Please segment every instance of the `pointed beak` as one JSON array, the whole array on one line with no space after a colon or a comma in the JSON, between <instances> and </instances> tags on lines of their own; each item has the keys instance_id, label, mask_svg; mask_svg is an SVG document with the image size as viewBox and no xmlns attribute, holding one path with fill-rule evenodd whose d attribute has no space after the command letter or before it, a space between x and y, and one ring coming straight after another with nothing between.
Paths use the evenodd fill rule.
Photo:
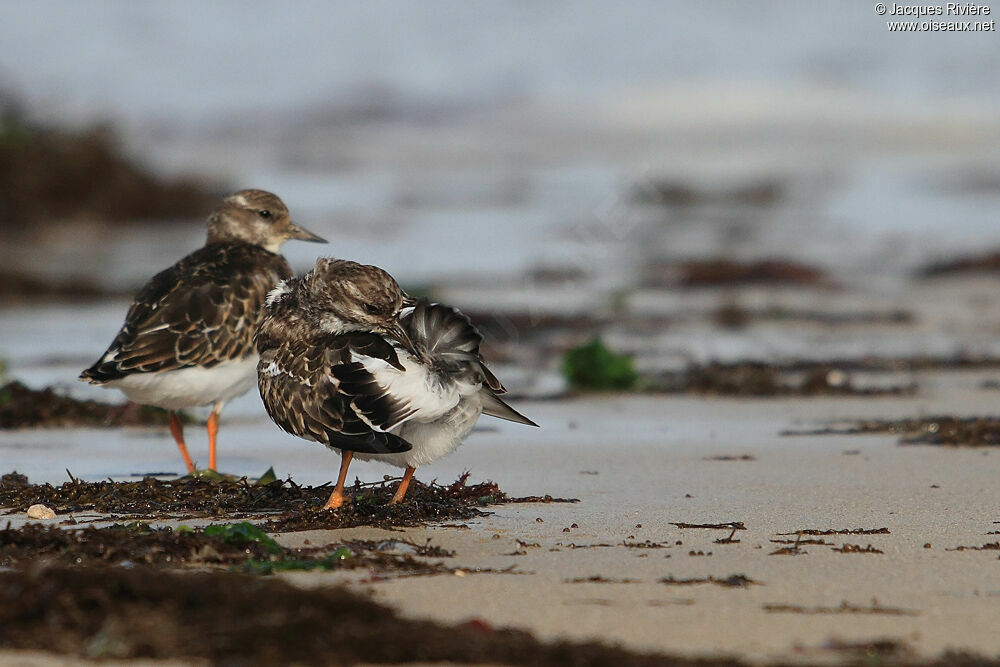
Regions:
<instances>
[{"instance_id":1,"label":"pointed beak","mask_svg":"<svg viewBox=\"0 0 1000 667\"><path fill-rule=\"evenodd\" d=\"M386 334L400 343L403 347L414 354L416 354L413 344L409 336L398 321L386 329Z\"/></svg>"},{"instance_id":2,"label":"pointed beak","mask_svg":"<svg viewBox=\"0 0 1000 667\"><path fill-rule=\"evenodd\" d=\"M301 240L310 242L327 243L327 240L305 229L294 223L289 223L288 228L288 238L291 239Z\"/></svg>"}]
</instances>

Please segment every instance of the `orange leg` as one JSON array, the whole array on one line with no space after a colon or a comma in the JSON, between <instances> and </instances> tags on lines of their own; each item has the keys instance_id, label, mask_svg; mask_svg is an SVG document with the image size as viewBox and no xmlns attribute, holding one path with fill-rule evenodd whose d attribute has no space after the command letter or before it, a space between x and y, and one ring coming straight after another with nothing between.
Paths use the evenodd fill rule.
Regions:
<instances>
[{"instance_id":1,"label":"orange leg","mask_svg":"<svg viewBox=\"0 0 1000 667\"><path fill-rule=\"evenodd\" d=\"M208 418L207 423L207 428L209 443L209 469L217 472L217 436L219 428L219 414L217 410L213 409Z\"/></svg>"},{"instance_id":2,"label":"orange leg","mask_svg":"<svg viewBox=\"0 0 1000 667\"><path fill-rule=\"evenodd\" d=\"M353 457L353 452L344 450L342 453L342 458L338 480L334 490L327 502L321 509L335 509L340 507L345 502L343 490L347 476L349 466Z\"/></svg>"},{"instance_id":3,"label":"orange leg","mask_svg":"<svg viewBox=\"0 0 1000 667\"><path fill-rule=\"evenodd\" d=\"M194 464L188 452L183 436L183 426L179 417L175 412L169 412L169 424L171 433L174 438L187 467L189 473L195 473L196 469Z\"/></svg>"},{"instance_id":4,"label":"orange leg","mask_svg":"<svg viewBox=\"0 0 1000 667\"><path fill-rule=\"evenodd\" d=\"M389 504L396 504L401 503L405 495L411 480L415 471L415 467L407 467L403 477L397 490Z\"/></svg>"}]
</instances>

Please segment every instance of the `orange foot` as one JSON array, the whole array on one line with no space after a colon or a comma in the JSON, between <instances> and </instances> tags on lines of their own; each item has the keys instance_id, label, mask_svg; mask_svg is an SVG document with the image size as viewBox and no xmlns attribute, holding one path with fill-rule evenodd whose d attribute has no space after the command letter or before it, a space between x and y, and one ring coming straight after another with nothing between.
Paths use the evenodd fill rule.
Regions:
<instances>
[{"instance_id":1,"label":"orange foot","mask_svg":"<svg viewBox=\"0 0 1000 667\"><path fill-rule=\"evenodd\" d=\"M320 510L333 510L342 506L345 502L349 502L349 500L341 490L335 490L326 503Z\"/></svg>"},{"instance_id":2,"label":"orange foot","mask_svg":"<svg viewBox=\"0 0 1000 667\"><path fill-rule=\"evenodd\" d=\"M346 480L348 469L354 453L350 451L343 451L340 469L337 483L332 493L327 502L320 510L331 510L336 509L342 506L346 500L345 495L343 491Z\"/></svg>"}]
</instances>

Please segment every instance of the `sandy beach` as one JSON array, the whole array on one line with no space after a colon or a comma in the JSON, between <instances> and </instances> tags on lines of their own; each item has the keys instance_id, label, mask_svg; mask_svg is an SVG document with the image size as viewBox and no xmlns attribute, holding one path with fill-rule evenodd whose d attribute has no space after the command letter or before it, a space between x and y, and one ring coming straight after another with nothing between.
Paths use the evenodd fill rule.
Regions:
<instances>
[{"instance_id":1,"label":"sandy beach","mask_svg":"<svg viewBox=\"0 0 1000 667\"><path fill-rule=\"evenodd\" d=\"M364 572L280 574L305 587L345 582L412 617L529 629L542 638L598 639L645 651L697 655L731 654L758 661L835 659L874 641L892 642L897 656L933 657L948 649L965 649L986 655L1000 652L994 621L1000 611L1000 579L996 532L1000 527L993 491L999 464L994 450L896 445L897 436L782 436L783 430L819 427L834 419L921 415L930 411L960 414L987 413L995 399L966 373L936 375L933 393L904 399L739 400L610 396L524 404L523 408L545 427L532 439L508 429L478 433L454 455L418 473L418 478L449 481L468 468L475 478L493 478L507 493L577 497L580 502L495 507L491 516L461 523L388 531L368 528L278 534L278 541L289 546L333 544L353 539L428 541L455 553L444 563L459 572L432 576L377 576ZM283 458L278 450L241 452L240 464L256 470L282 459L281 471L298 480L321 478L324 465L332 471L336 458L318 447L295 446ZM66 431L33 457L40 468L53 470L79 439ZM132 450L133 467L156 467L170 442L158 438ZM121 451L116 437L89 439L92 458ZM232 440L254 437L264 423L229 430ZM734 524L746 529L680 528L677 524ZM8 461L19 435L6 433L0 440ZM378 478L367 465L357 474ZM33 481L63 481L49 474Z\"/></svg>"}]
</instances>

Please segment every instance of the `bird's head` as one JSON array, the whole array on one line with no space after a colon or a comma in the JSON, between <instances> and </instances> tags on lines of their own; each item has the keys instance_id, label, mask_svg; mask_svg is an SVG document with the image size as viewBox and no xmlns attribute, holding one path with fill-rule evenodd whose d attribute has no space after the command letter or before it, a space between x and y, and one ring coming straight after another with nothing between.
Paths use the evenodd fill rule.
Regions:
<instances>
[{"instance_id":1,"label":"bird's head","mask_svg":"<svg viewBox=\"0 0 1000 667\"><path fill-rule=\"evenodd\" d=\"M414 300L407 295L390 275L379 267L343 260L321 258L313 269L302 278L299 288L307 293L306 299L319 326L330 333L342 333L350 331L369 331L391 337L411 351L413 346L399 319L401 310L414 304Z\"/></svg>"},{"instance_id":2,"label":"bird's head","mask_svg":"<svg viewBox=\"0 0 1000 667\"><path fill-rule=\"evenodd\" d=\"M249 189L240 191L225 198L219 207L209 217L207 243L224 242L243 242L258 245L272 252L277 252L282 244L287 240L294 239L315 242L326 243L326 240L308 231L292 222L287 208L280 198L268 191Z\"/></svg>"}]
</instances>

